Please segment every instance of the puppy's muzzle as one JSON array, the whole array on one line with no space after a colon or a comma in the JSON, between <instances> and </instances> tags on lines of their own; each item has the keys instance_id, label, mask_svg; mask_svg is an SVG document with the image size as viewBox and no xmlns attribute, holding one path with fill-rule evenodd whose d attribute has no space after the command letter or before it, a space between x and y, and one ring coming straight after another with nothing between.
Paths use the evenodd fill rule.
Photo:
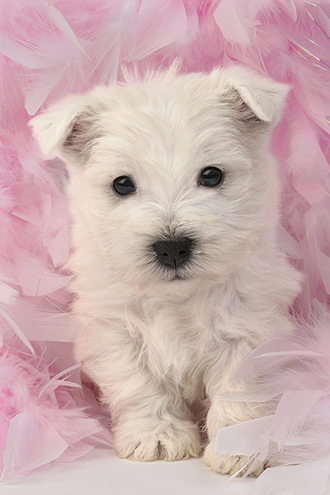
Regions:
<instances>
[{"instance_id":1,"label":"puppy's muzzle","mask_svg":"<svg viewBox=\"0 0 330 495\"><path fill-rule=\"evenodd\" d=\"M192 240L186 237L180 238L172 238L168 240L161 240L154 243L152 247L156 254L158 262L163 265L176 269L184 263L188 261L191 255L192 247Z\"/></svg>"}]
</instances>

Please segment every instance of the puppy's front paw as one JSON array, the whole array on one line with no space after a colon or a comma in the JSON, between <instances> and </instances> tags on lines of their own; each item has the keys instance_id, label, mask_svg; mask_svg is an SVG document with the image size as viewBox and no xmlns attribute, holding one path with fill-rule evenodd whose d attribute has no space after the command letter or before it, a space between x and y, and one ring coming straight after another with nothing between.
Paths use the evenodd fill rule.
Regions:
<instances>
[{"instance_id":1,"label":"puppy's front paw","mask_svg":"<svg viewBox=\"0 0 330 495\"><path fill-rule=\"evenodd\" d=\"M210 467L214 470L222 474L227 474L232 475L240 471L238 476L243 476L246 472L252 463L246 456L232 456L214 451L214 441L211 441L206 448L205 451L203 460L206 465ZM259 467L252 473L248 476L258 476L264 471L265 467L263 465Z\"/></svg>"},{"instance_id":2,"label":"puppy's front paw","mask_svg":"<svg viewBox=\"0 0 330 495\"><path fill-rule=\"evenodd\" d=\"M175 424L164 422L149 430L139 428L139 424L133 425L125 423L118 427L114 433L114 447L116 452L119 457L137 461L151 461L161 459L169 461L173 461L193 457L198 457L202 451L200 436L197 426L189 422L180 421L176 421Z\"/></svg>"}]
</instances>

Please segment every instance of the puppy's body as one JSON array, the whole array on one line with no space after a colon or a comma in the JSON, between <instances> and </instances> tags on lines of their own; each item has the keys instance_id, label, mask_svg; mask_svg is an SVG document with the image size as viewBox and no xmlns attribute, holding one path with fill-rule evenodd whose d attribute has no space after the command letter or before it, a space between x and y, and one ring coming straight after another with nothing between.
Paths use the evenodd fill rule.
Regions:
<instances>
[{"instance_id":1,"label":"puppy's body","mask_svg":"<svg viewBox=\"0 0 330 495\"><path fill-rule=\"evenodd\" d=\"M220 472L234 472L247 462L239 457L230 458L212 451L216 432L220 427L259 416L261 410L246 403L218 401L217 395L245 389L249 384L230 385L233 371L255 347L272 336L288 334L292 329L286 314L299 288L299 277L276 246L276 230L278 223L278 188L275 162L266 150L269 137L287 90L283 86L236 71L215 71L209 75L192 74L179 77L171 70L125 87L99 88L86 97L74 97L34 120L34 128L44 152L55 150L68 164L70 173L69 193L73 220L73 253L69 265L76 274L72 287L77 296L73 308L86 325L76 344L76 355L84 370L99 386L112 418L115 448L119 456L140 460L162 458L171 460L200 455L201 445L197 421L205 415L209 442L204 455L206 463ZM221 182L214 187L204 184L202 177L210 168L222 171ZM123 177L130 179L135 189L123 197L116 192L115 181ZM167 246L164 253L157 248L158 244ZM179 244L185 247L172 253Z\"/></svg>"}]
</instances>

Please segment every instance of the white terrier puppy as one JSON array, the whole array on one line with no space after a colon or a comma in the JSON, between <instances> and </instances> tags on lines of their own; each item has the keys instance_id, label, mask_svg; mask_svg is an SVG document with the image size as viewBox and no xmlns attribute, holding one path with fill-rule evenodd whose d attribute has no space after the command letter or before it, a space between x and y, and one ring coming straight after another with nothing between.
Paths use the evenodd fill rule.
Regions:
<instances>
[{"instance_id":1,"label":"white terrier puppy","mask_svg":"<svg viewBox=\"0 0 330 495\"><path fill-rule=\"evenodd\" d=\"M279 118L280 109L288 91L286 86L249 74L237 68L205 74L178 75L173 67L168 71L149 75L142 81L130 80L129 84L98 88L86 95L69 97L33 120L34 133L45 155L53 152L67 163L70 175L68 187L72 213L72 241L74 250L69 265L76 276L71 288L75 294L74 311L84 322L84 328L75 345L76 358L98 386L111 417L115 449L119 457L143 461L158 459L174 460L200 456L202 445L198 424L206 426L209 441L204 454L205 463L221 473L234 473L247 463L246 458L214 452L214 442L218 428L257 417L261 410L248 403L222 402L216 396L249 389L248 383L230 384L233 372L255 347L270 337L289 334L292 329L287 316L289 307L299 290L300 276L288 262L276 243L278 220L278 184L276 164L267 150L270 133Z\"/></svg>"}]
</instances>

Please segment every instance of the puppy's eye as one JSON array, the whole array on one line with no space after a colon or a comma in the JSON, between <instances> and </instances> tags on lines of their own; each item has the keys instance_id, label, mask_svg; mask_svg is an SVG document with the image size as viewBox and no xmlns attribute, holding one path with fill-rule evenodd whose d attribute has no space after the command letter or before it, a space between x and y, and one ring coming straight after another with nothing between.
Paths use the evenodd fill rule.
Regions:
<instances>
[{"instance_id":1,"label":"puppy's eye","mask_svg":"<svg viewBox=\"0 0 330 495\"><path fill-rule=\"evenodd\" d=\"M121 196L126 196L133 193L136 189L135 185L129 176L120 176L113 181L113 187L116 193Z\"/></svg>"},{"instance_id":2,"label":"puppy's eye","mask_svg":"<svg viewBox=\"0 0 330 495\"><path fill-rule=\"evenodd\" d=\"M206 187L214 188L218 186L222 181L223 177L223 173L219 168L210 166L202 170L199 181L200 184Z\"/></svg>"}]
</instances>

